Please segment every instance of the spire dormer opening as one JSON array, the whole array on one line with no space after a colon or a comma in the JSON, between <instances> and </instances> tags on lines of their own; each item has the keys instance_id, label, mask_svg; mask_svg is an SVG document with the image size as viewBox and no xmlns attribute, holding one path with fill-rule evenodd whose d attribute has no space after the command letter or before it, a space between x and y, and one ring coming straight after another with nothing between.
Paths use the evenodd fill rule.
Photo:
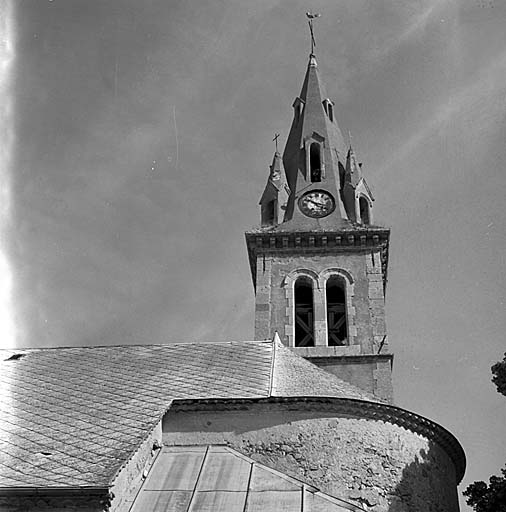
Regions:
<instances>
[{"instance_id":1,"label":"spire dormer opening","mask_svg":"<svg viewBox=\"0 0 506 512\"><path fill-rule=\"evenodd\" d=\"M297 123L299 121L302 115L303 110L304 106L304 102L301 98L297 97L294 102L293 105L294 113L294 117Z\"/></svg>"},{"instance_id":2,"label":"spire dormer opening","mask_svg":"<svg viewBox=\"0 0 506 512\"><path fill-rule=\"evenodd\" d=\"M313 142L310 146L310 178L312 183L321 182L322 174L321 167L321 145L317 142Z\"/></svg>"},{"instance_id":3,"label":"spire dormer opening","mask_svg":"<svg viewBox=\"0 0 506 512\"><path fill-rule=\"evenodd\" d=\"M363 196L362 195L359 199L359 211L361 223L364 225L369 225L370 223L370 209L368 200Z\"/></svg>"},{"instance_id":4,"label":"spire dormer opening","mask_svg":"<svg viewBox=\"0 0 506 512\"><path fill-rule=\"evenodd\" d=\"M276 213L276 200L274 199L262 205L262 226L271 226L277 224Z\"/></svg>"},{"instance_id":5,"label":"spire dormer opening","mask_svg":"<svg viewBox=\"0 0 506 512\"><path fill-rule=\"evenodd\" d=\"M334 120L334 115L333 104L331 100L327 98L323 101L323 105L325 112L327 115L330 121L333 122Z\"/></svg>"}]
</instances>

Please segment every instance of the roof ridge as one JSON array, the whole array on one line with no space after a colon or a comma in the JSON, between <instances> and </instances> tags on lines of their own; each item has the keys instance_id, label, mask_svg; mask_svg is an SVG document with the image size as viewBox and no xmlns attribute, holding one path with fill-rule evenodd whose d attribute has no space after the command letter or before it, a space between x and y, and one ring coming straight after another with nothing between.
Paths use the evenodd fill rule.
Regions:
<instances>
[{"instance_id":1,"label":"roof ridge","mask_svg":"<svg viewBox=\"0 0 506 512\"><path fill-rule=\"evenodd\" d=\"M208 341L180 341L172 343L161 343L155 344L151 343L145 344L141 343L131 344L92 345L65 346L43 347L31 347L9 348L0 348L0 353L19 353L45 351L56 350L95 349L104 348L156 347L170 347L180 345L207 345L214 344L221 345L244 344L271 344L273 340L268 339L266 340L252 340Z\"/></svg>"},{"instance_id":2,"label":"roof ridge","mask_svg":"<svg viewBox=\"0 0 506 512\"><path fill-rule=\"evenodd\" d=\"M272 348L271 369L270 376L269 393L269 397L274 396L272 395L274 384L274 375L276 364L275 365L276 359L276 348L279 342L281 345L281 339L280 341L279 335L277 331L276 330L272 339Z\"/></svg>"}]
</instances>

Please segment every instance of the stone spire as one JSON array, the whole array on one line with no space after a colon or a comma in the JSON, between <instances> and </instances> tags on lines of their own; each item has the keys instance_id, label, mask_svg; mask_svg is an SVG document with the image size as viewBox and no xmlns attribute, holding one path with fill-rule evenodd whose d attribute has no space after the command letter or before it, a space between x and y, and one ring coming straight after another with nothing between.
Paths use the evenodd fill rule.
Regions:
<instances>
[{"instance_id":1,"label":"stone spire","mask_svg":"<svg viewBox=\"0 0 506 512\"><path fill-rule=\"evenodd\" d=\"M278 332L283 344L336 376L346 375L346 380L387 401L392 401L391 365L393 355L389 352L385 318L385 291L388 267L389 229L372 225L372 195L363 177L363 170L353 148L345 143L337 122L334 104L327 95L320 79L317 60L311 52L300 94L293 103L293 119L282 157L275 152L266 187L260 203L262 207L262 226L246 233L249 262L255 290L255 339L268 339ZM280 217L282 167L285 171L289 195L283 221Z\"/></svg>"},{"instance_id":2,"label":"stone spire","mask_svg":"<svg viewBox=\"0 0 506 512\"><path fill-rule=\"evenodd\" d=\"M342 197L348 217L352 222L365 225L372 224L372 207L374 198L362 174L362 164L358 162L355 152L350 142L345 165L344 182L342 190Z\"/></svg>"},{"instance_id":3,"label":"stone spire","mask_svg":"<svg viewBox=\"0 0 506 512\"><path fill-rule=\"evenodd\" d=\"M356 154L350 142L350 144L347 155L345 173L345 184L350 184L354 188L356 188L362 178L361 165L357 161Z\"/></svg>"},{"instance_id":4,"label":"stone spire","mask_svg":"<svg viewBox=\"0 0 506 512\"><path fill-rule=\"evenodd\" d=\"M300 95L293 103L294 115L283 156L283 162L290 191L290 195L284 221L294 221L299 227L337 227L347 223L348 217L341 196L342 185L340 175L344 173L344 167L346 160L346 146L335 116L334 104L327 96L319 76L316 56L311 53ZM309 219L300 212L297 203L302 194L311 190L323 190L332 195L335 202L335 210L325 218ZM317 224L317 226L309 226L309 224Z\"/></svg>"},{"instance_id":5,"label":"stone spire","mask_svg":"<svg viewBox=\"0 0 506 512\"><path fill-rule=\"evenodd\" d=\"M282 161L280 153L276 150L270 168L269 174L265 188L259 203L261 207L261 224L263 227L270 226L275 226L282 220L288 197L286 179L282 167Z\"/></svg>"}]
</instances>

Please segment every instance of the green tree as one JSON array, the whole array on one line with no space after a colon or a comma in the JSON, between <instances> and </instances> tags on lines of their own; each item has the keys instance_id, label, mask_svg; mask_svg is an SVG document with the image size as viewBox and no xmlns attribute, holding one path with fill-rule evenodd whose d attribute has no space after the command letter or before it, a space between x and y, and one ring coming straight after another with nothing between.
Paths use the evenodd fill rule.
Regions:
<instances>
[{"instance_id":1,"label":"green tree","mask_svg":"<svg viewBox=\"0 0 506 512\"><path fill-rule=\"evenodd\" d=\"M482 481L478 481L471 484L467 487L463 493L466 498L466 503L471 506L477 512L506 512L506 466L501 470L502 476L491 476L488 484ZM503 360L493 365L491 369L493 375L492 381L497 387L497 391L506 396L506 353Z\"/></svg>"},{"instance_id":2,"label":"green tree","mask_svg":"<svg viewBox=\"0 0 506 512\"><path fill-rule=\"evenodd\" d=\"M506 396L506 352L502 361L498 362L491 367L492 375L493 373L492 381L497 387L497 391L502 394Z\"/></svg>"}]
</instances>

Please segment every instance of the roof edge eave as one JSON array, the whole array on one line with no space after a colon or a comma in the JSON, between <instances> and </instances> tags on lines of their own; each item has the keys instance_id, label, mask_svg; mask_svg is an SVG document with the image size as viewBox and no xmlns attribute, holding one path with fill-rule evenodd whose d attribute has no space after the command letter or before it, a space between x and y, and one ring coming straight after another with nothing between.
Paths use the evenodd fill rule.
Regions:
<instances>
[{"instance_id":1,"label":"roof edge eave","mask_svg":"<svg viewBox=\"0 0 506 512\"><path fill-rule=\"evenodd\" d=\"M92 495L96 496L109 495L112 486L108 485L106 486L100 485L102 486L67 486L63 487L55 486L41 487L35 486L11 487L0 487L0 497L21 496L27 496L31 495L36 496L49 496L72 495Z\"/></svg>"}]
</instances>

